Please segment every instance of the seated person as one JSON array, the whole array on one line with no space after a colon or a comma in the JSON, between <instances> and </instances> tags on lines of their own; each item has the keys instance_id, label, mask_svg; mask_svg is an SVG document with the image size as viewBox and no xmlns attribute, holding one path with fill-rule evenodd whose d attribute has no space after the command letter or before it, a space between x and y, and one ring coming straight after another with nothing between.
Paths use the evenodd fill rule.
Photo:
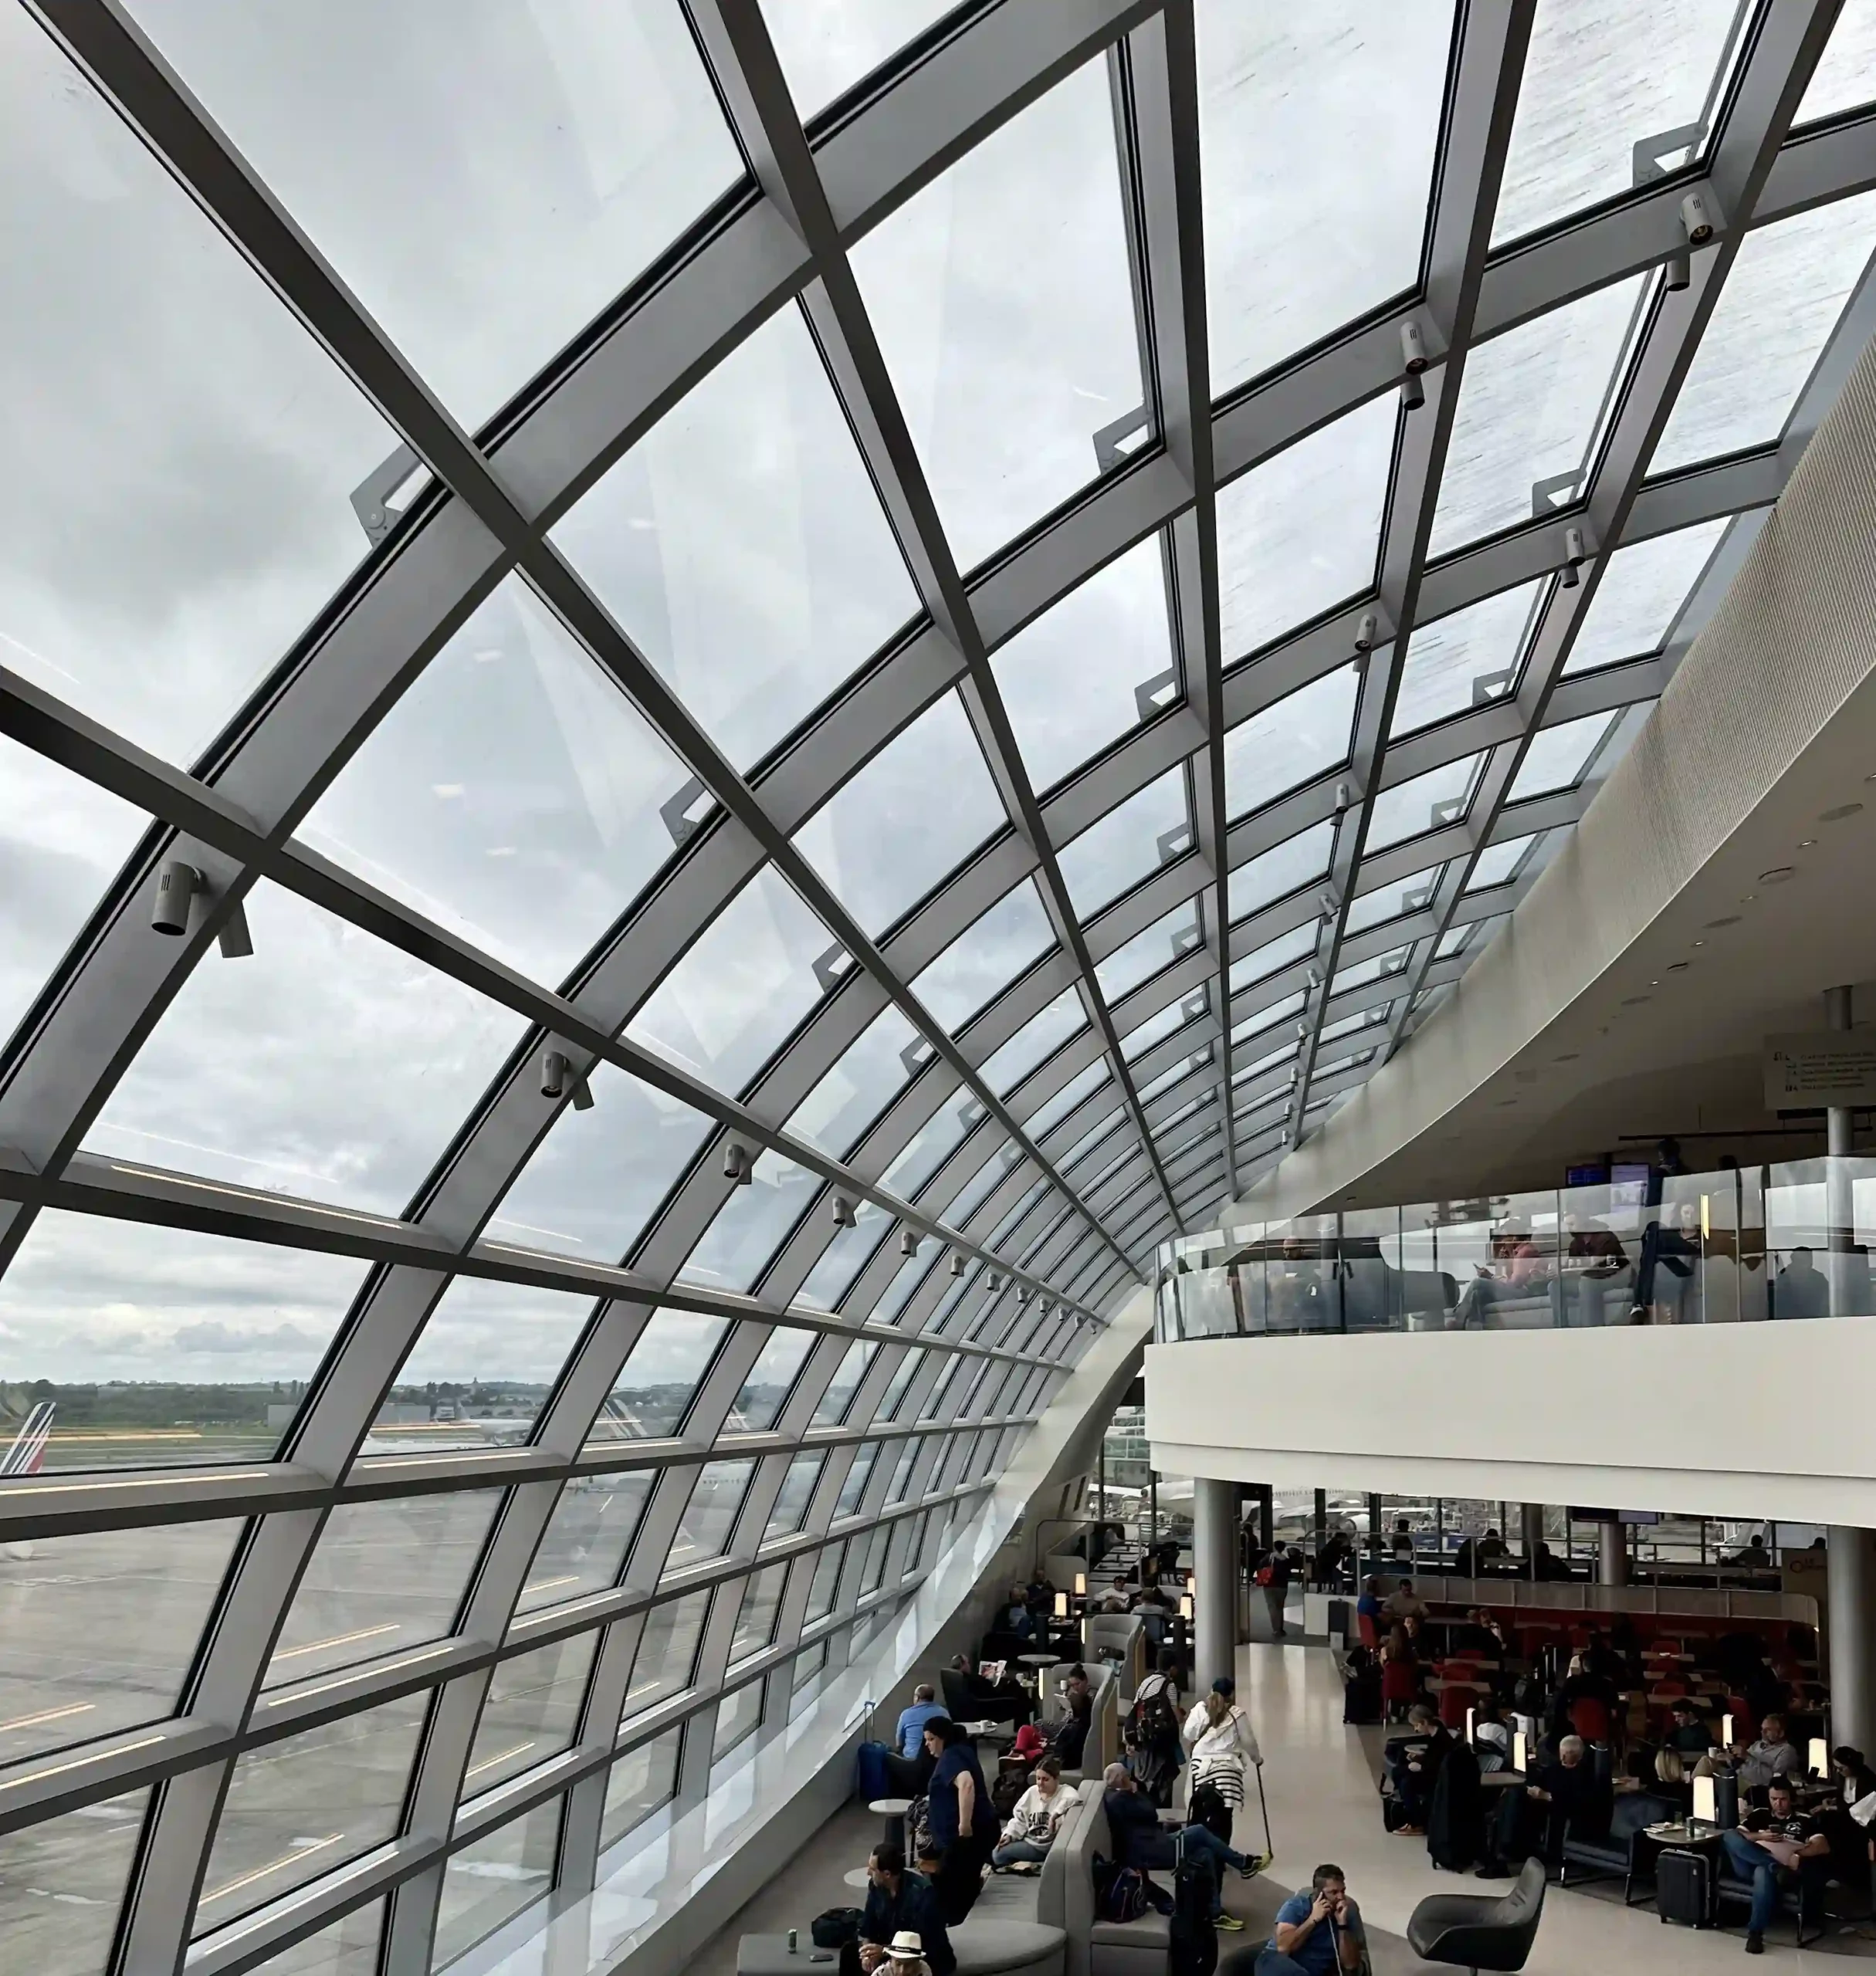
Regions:
<instances>
[{"instance_id":1,"label":"seated person","mask_svg":"<svg viewBox=\"0 0 1876 1976\"><path fill-rule=\"evenodd\" d=\"M1092 1721L1092 1697L1085 1686L1079 1693L1072 1696L1067 1712L1055 1725L1050 1741L1050 1753L1063 1768L1078 1771L1081 1768Z\"/></svg>"},{"instance_id":2,"label":"seated person","mask_svg":"<svg viewBox=\"0 0 1876 1976\"><path fill-rule=\"evenodd\" d=\"M868 1892L855 1940L843 1947L841 1956L841 1976L861 1976L876 1970L890 1976L888 1952L896 1937L908 1932L919 1936L923 1957L934 1976L952 1976L957 1964L933 1889L925 1876L908 1868L902 1847L888 1842L875 1846L868 1862Z\"/></svg>"},{"instance_id":3,"label":"seated person","mask_svg":"<svg viewBox=\"0 0 1876 1976\"><path fill-rule=\"evenodd\" d=\"M1358 1618L1366 1617L1374 1622L1378 1629L1385 1616L1382 1601L1379 1594L1379 1578L1371 1576L1366 1579L1356 1601L1356 1610Z\"/></svg>"},{"instance_id":4,"label":"seated person","mask_svg":"<svg viewBox=\"0 0 1876 1976\"><path fill-rule=\"evenodd\" d=\"M1363 1965L1366 1944L1359 1909L1348 1896L1345 1876L1339 1866L1326 1863L1316 1867L1309 1890L1294 1892L1278 1910L1273 1934L1256 1959L1253 1976L1332 1976L1332 1972L1360 1971Z\"/></svg>"},{"instance_id":5,"label":"seated person","mask_svg":"<svg viewBox=\"0 0 1876 1976\"><path fill-rule=\"evenodd\" d=\"M1509 1225L1493 1232L1491 1240L1492 1262L1476 1266L1475 1277L1461 1293L1449 1324L1451 1329L1484 1328L1491 1322L1490 1314L1496 1304L1541 1296L1553 1274L1550 1258L1524 1230Z\"/></svg>"},{"instance_id":6,"label":"seated person","mask_svg":"<svg viewBox=\"0 0 1876 1976\"><path fill-rule=\"evenodd\" d=\"M1146 1872L1169 1873L1175 1865L1180 1841L1187 1851L1208 1859L1212 1866L1212 1917L1215 1927L1228 1932L1241 1930L1243 1923L1223 1912L1221 1890L1222 1869L1228 1864L1248 1878L1258 1869L1251 1860L1226 1844L1203 1825L1190 1822L1177 1829L1162 1824L1153 1806L1138 1792L1136 1781L1124 1763L1110 1764L1103 1774L1103 1810L1115 1848L1116 1864Z\"/></svg>"},{"instance_id":7,"label":"seated person","mask_svg":"<svg viewBox=\"0 0 1876 1976\"><path fill-rule=\"evenodd\" d=\"M1410 1616L1424 1620L1430 1610L1426 1603L1414 1590L1411 1579L1403 1577L1395 1590L1385 1602L1384 1610L1392 1619L1404 1619Z\"/></svg>"},{"instance_id":8,"label":"seated person","mask_svg":"<svg viewBox=\"0 0 1876 1976\"><path fill-rule=\"evenodd\" d=\"M1488 1566L1502 1562L1508 1555L1508 1548L1501 1532L1496 1528L1489 1528L1477 1547L1476 1556L1481 1566Z\"/></svg>"},{"instance_id":9,"label":"seated person","mask_svg":"<svg viewBox=\"0 0 1876 1976\"><path fill-rule=\"evenodd\" d=\"M1699 1703L1691 1696L1675 1698L1671 1707L1671 1724L1664 1739L1664 1747L1679 1754L1690 1765L1716 1746L1712 1727L1703 1716Z\"/></svg>"},{"instance_id":10,"label":"seated person","mask_svg":"<svg viewBox=\"0 0 1876 1976\"><path fill-rule=\"evenodd\" d=\"M933 1760L925 1745L924 1731L926 1722L945 1716L945 1708L935 1700L933 1688L926 1683L916 1687L912 1702L899 1715L895 1730L896 1748L886 1756L886 1770L896 1792L913 1798L923 1795L933 1767Z\"/></svg>"},{"instance_id":11,"label":"seated person","mask_svg":"<svg viewBox=\"0 0 1876 1976\"><path fill-rule=\"evenodd\" d=\"M1422 1836L1439 1771L1456 1741L1431 1707L1421 1702L1412 1706L1407 1717L1408 1736L1391 1739L1384 1748L1384 1765L1403 1813L1403 1822L1394 1829L1403 1836Z\"/></svg>"},{"instance_id":12,"label":"seated person","mask_svg":"<svg viewBox=\"0 0 1876 1976\"><path fill-rule=\"evenodd\" d=\"M1564 1227L1570 1237L1564 1255L1559 1260L1563 1321L1566 1325L1589 1325L1603 1321L1602 1286L1617 1277L1628 1265L1627 1254L1617 1236L1604 1225L1570 1213L1564 1216ZM1627 1318L1626 1303L1621 1314Z\"/></svg>"},{"instance_id":13,"label":"seated person","mask_svg":"<svg viewBox=\"0 0 1876 1976\"><path fill-rule=\"evenodd\" d=\"M1837 1782L1842 1805L1847 1810L1876 1792L1876 1770L1873 1770L1859 1749L1847 1744L1832 1748L1830 1756L1830 1774Z\"/></svg>"},{"instance_id":14,"label":"seated person","mask_svg":"<svg viewBox=\"0 0 1876 1976\"><path fill-rule=\"evenodd\" d=\"M1033 1639L1036 1634L1035 1622L1028 1606L1018 1592L1013 1592L1010 1602L1003 1611L1000 1623L1002 1630L1024 1639Z\"/></svg>"},{"instance_id":15,"label":"seated person","mask_svg":"<svg viewBox=\"0 0 1876 1976\"><path fill-rule=\"evenodd\" d=\"M1509 1767L1511 1753L1510 1730L1503 1721L1497 1700L1488 1696L1480 1700L1473 1707L1471 1738L1482 1771L1495 1771Z\"/></svg>"},{"instance_id":16,"label":"seated person","mask_svg":"<svg viewBox=\"0 0 1876 1976\"><path fill-rule=\"evenodd\" d=\"M1381 1719L1382 1702L1380 1668L1377 1656L1366 1647L1358 1645L1348 1650L1345 1673L1343 1723L1361 1724L1378 1724Z\"/></svg>"},{"instance_id":17,"label":"seated person","mask_svg":"<svg viewBox=\"0 0 1876 1976\"><path fill-rule=\"evenodd\" d=\"M1565 1680L1551 1700L1547 1718L1553 1733L1561 1735L1573 1725L1572 1710L1579 1701L1599 1702L1614 1723L1620 1705L1620 1696L1613 1680L1589 1668L1585 1653L1572 1655Z\"/></svg>"},{"instance_id":18,"label":"seated person","mask_svg":"<svg viewBox=\"0 0 1876 1976\"><path fill-rule=\"evenodd\" d=\"M1699 1207L1695 1202L1685 1200L1644 1230L1630 1316L1631 1322L1673 1323L1680 1318L1681 1301L1703 1254Z\"/></svg>"},{"instance_id":19,"label":"seated person","mask_svg":"<svg viewBox=\"0 0 1876 1976\"><path fill-rule=\"evenodd\" d=\"M1796 1778L1803 1775L1806 1766L1796 1748L1787 1739L1784 1717L1776 1711L1763 1717L1759 1737L1750 1744L1732 1745L1730 1752L1737 1763L1739 1780L1742 1790L1764 1788L1777 1776Z\"/></svg>"},{"instance_id":20,"label":"seated person","mask_svg":"<svg viewBox=\"0 0 1876 1976\"><path fill-rule=\"evenodd\" d=\"M1792 1250L1788 1264L1779 1272L1773 1285L1773 1310L1776 1318L1820 1318L1829 1315L1830 1298L1828 1279L1814 1267L1811 1250L1801 1245Z\"/></svg>"},{"instance_id":21,"label":"seated person","mask_svg":"<svg viewBox=\"0 0 1876 1976\"><path fill-rule=\"evenodd\" d=\"M991 1856L992 1867L1000 1869L1021 1863L1040 1863L1045 1858L1075 1797L1061 1785L1061 1763L1052 1756L1043 1756L1036 1764L1029 1787L1017 1801L1002 1829Z\"/></svg>"},{"instance_id":22,"label":"seated person","mask_svg":"<svg viewBox=\"0 0 1876 1976\"><path fill-rule=\"evenodd\" d=\"M1817 1900L1830 1875L1829 1842L1815 1820L1798 1812L1790 1778L1782 1775L1774 1778L1768 1788L1769 1807L1746 1812L1739 1829L1722 1831L1720 1839L1732 1869L1751 1885L1752 1891L1746 1947L1749 1954L1763 1954L1765 1927L1778 1911L1781 1891L1799 1886Z\"/></svg>"},{"instance_id":23,"label":"seated person","mask_svg":"<svg viewBox=\"0 0 1876 1976\"><path fill-rule=\"evenodd\" d=\"M977 1672L968 1655L959 1654L950 1663L967 1695L987 1718L1021 1722L1028 1720L1033 1709L1030 1695L1013 1674L1007 1672L1001 1680L993 1681Z\"/></svg>"},{"instance_id":24,"label":"seated person","mask_svg":"<svg viewBox=\"0 0 1876 1976\"><path fill-rule=\"evenodd\" d=\"M1593 1840L1607 1836L1612 1808L1612 1788L1599 1777L1587 1758L1587 1746L1581 1737L1571 1734L1559 1739L1556 1760L1541 1767L1535 1780L1526 1787L1527 1795L1550 1807L1563 1835Z\"/></svg>"},{"instance_id":25,"label":"seated person","mask_svg":"<svg viewBox=\"0 0 1876 1976\"><path fill-rule=\"evenodd\" d=\"M1032 1723L1025 1723L1018 1729L1010 1757L1027 1765L1033 1765L1046 1754L1047 1744L1041 1730Z\"/></svg>"}]
</instances>

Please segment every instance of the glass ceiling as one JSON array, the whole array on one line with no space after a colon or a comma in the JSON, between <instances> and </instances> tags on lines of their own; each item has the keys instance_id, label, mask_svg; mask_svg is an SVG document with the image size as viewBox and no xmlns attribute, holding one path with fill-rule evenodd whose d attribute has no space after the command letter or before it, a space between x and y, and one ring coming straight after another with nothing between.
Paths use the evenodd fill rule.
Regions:
<instances>
[{"instance_id":1,"label":"glass ceiling","mask_svg":"<svg viewBox=\"0 0 1876 1976\"><path fill-rule=\"evenodd\" d=\"M80 1810L0 1840L0 1928L42 1883L99 1912L71 1969L103 1968L120 1903L152 1965L295 1934L440 1971L545 1909L556 1883L655 1885L694 1822L720 1838L756 1800L757 1751L838 1740L838 1677L872 1651L1166 1233L1200 1225L1387 1061L1493 935L1632 741L1725 577L1728 533L1793 460L1868 328L1876 193L1807 181L1807 209L1728 212L1715 306L1695 348L1634 255L1626 203L1773 137L1746 121L1802 94L1799 124L1876 117L1876 7L1850 0L1815 74L1786 89L1756 1L1542 0L1520 76L1455 65L1490 10L1205 1L1103 47L1089 10L828 0L719 11L717 0L480 0L396 14L341 0L267 25L209 0L130 1L161 61L66 51L59 11L0 0L0 173L17 303L0 318L13 442L0 569L0 1548L32 1469L134 1475L147 1527L37 1538L52 1599L0 1658L0 1760L86 1767ZM347 1869L388 1841L430 1848L405 1808L459 1801L476 1836L388 1910ZM124 1738L233 1769L220 1823L187 1835ZM1444 443L1400 394L1400 320L1465 364ZM206 1860L193 1910L159 1912L129 1866L144 1824ZM148 1639L79 1684L63 1672L116 1585L151 1613ZM796 227L751 161L798 160L804 123L835 228ZM1562 533L1597 496L1629 533L1597 543L1560 638ZM228 1742L191 1741L189 1670L267 1716ZM1210 390L1215 486L1192 487L1189 380ZM241 195L218 146L264 185L313 256ZM1458 124L1499 134L1483 178L1450 139ZM1196 187L1155 134L1197 128Z\"/></svg>"}]
</instances>

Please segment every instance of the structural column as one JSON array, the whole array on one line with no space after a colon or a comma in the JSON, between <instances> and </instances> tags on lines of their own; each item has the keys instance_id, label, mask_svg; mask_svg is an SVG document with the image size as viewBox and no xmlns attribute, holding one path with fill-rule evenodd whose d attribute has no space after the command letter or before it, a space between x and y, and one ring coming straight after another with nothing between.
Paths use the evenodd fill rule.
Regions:
<instances>
[{"instance_id":1,"label":"structural column","mask_svg":"<svg viewBox=\"0 0 1876 1976\"><path fill-rule=\"evenodd\" d=\"M1234 1677L1239 1562L1238 1534L1238 1485L1234 1482L1198 1478L1194 1481L1194 1686L1202 1693L1219 1677Z\"/></svg>"},{"instance_id":2,"label":"structural column","mask_svg":"<svg viewBox=\"0 0 1876 1976\"><path fill-rule=\"evenodd\" d=\"M1607 1586L1621 1586L1628 1582L1628 1561L1626 1527L1618 1521L1611 1518L1599 1523L1598 1584Z\"/></svg>"},{"instance_id":3,"label":"structural column","mask_svg":"<svg viewBox=\"0 0 1876 1976\"><path fill-rule=\"evenodd\" d=\"M1833 1525L1828 1530L1828 1673L1830 1697L1830 1740L1834 1745L1847 1744L1869 1754L1876 1747L1876 1532L1855 1527Z\"/></svg>"},{"instance_id":4,"label":"structural column","mask_svg":"<svg viewBox=\"0 0 1876 1976\"><path fill-rule=\"evenodd\" d=\"M1540 1504L1525 1503L1521 1505L1522 1531L1526 1577L1536 1579L1538 1548L1543 1538L1543 1506Z\"/></svg>"},{"instance_id":5,"label":"structural column","mask_svg":"<svg viewBox=\"0 0 1876 1976\"><path fill-rule=\"evenodd\" d=\"M1852 1111L1848 1106L1827 1107L1827 1213L1828 1257L1827 1264L1832 1315L1851 1314L1855 1302L1851 1293L1849 1256L1854 1245L1854 1211L1851 1173L1847 1164L1852 1149ZM1825 990L1826 1024L1830 1030L1847 1031L1853 1027L1852 990L1847 985Z\"/></svg>"}]
</instances>

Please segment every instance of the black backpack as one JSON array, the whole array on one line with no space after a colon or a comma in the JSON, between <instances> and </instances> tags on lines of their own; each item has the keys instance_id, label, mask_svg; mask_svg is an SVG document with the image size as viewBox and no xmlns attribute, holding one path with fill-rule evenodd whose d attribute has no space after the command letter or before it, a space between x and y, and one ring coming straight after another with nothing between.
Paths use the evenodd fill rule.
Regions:
<instances>
[{"instance_id":1,"label":"black backpack","mask_svg":"<svg viewBox=\"0 0 1876 1976\"><path fill-rule=\"evenodd\" d=\"M1231 1842L1233 1829L1233 1812L1217 1789L1209 1783L1201 1783L1191 1791L1188 1805L1189 1821L1203 1825L1227 1845Z\"/></svg>"},{"instance_id":2,"label":"black backpack","mask_svg":"<svg viewBox=\"0 0 1876 1976\"><path fill-rule=\"evenodd\" d=\"M1216 1884L1211 1859L1187 1849L1183 1832L1176 1838L1168 1963L1169 1976L1212 1976L1218 1957L1217 1937L1211 1912Z\"/></svg>"},{"instance_id":3,"label":"black backpack","mask_svg":"<svg viewBox=\"0 0 1876 1976\"><path fill-rule=\"evenodd\" d=\"M827 1910L814 1919L810 1927L811 1939L816 1948L838 1949L848 1941L856 1940L864 1910L853 1907Z\"/></svg>"}]
</instances>

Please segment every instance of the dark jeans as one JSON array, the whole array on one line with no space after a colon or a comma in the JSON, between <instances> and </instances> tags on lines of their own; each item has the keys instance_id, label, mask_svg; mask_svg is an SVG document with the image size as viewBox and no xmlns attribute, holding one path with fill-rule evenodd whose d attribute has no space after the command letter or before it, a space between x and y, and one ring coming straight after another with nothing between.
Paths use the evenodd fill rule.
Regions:
<instances>
[{"instance_id":1,"label":"dark jeans","mask_svg":"<svg viewBox=\"0 0 1876 1976\"><path fill-rule=\"evenodd\" d=\"M1254 1976L1309 1976L1302 1964L1292 1957L1267 1944L1258 1954L1254 1967Z\"/></svg>"},{"instance_id":2,"label":"dark jeans","mask_svg":"<svg viewBox=\"0 0 1876 1976\"><path fill-rule=\"evenodd\" d=\"M1748 1925L1749 1931L1762 1934L1779 1912L1781 1891L1798 1886L1814 1896L1820 1894L1829 1874L1827 1859L1802 1861L1796 1872L1780 1867L1762 1847L1739 1830L1726 1830L1721 1834L1722 1846L1734 1873L1751 1883L1752 1892Z\"/></svg>"},{"instance_id":3,"label":"dark jeans","mask_svg":"<svg viewBox=\"0 0 1876 1976\"><path fill-rule=\"evenodd\" d=\"M946 1848L931 1882L946 1929L963 1920L981 1892L984 1871L994 1842L966 1836Z\"/></svg>"}]
</instances>

